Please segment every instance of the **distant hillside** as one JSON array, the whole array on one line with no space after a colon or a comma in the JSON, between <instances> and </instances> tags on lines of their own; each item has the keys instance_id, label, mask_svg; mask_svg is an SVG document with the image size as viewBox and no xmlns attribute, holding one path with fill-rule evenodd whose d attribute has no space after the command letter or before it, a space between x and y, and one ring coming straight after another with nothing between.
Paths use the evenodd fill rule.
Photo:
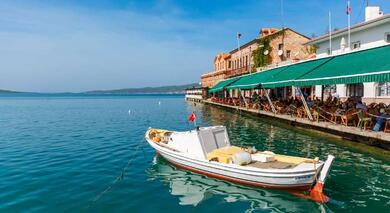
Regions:
<instances>
[{"instance_id":1,"label":"distant hillside","mask_svg":"<svg viewBox=\"0 0 390 213\"><path fill-rule=\"evenodd\" d=\"M0 89L0 93L19 93L19 92L8 90L4 90Z\"/></svg>"},{"instance_id":2,"label":"distant hillside","mask_svg":"<svg viewBox=\"0 0 390 213\"><path fill-rule=\"evenodd\" d=\"M167 86L153 87L133 88L120 89L110 90L102 90L88 91L84 93L91 94L177 94L184 93L186 88L196 87L200 85L197 83L193 83L191 84L172 86Z\"/></svg>"}]
</instances>

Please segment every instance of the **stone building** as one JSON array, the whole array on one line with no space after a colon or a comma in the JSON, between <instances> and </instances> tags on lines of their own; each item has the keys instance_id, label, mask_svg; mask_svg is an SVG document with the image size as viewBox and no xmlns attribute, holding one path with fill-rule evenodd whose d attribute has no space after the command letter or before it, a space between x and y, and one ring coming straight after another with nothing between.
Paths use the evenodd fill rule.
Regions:
<instances>
[{"instance_id":1,"label":"stone building","mask_svg":"<svg viewBox=\"0 0 390 213\"><path fill-rule=\"evenodd\" d=\"M287 64L301 60L309 58L311 53L310 50L310 46L303 45L311 39L289 28L285 28L284 30L279 30L272 33L266 34L268 35L263 38L270 37L270 45L271 49L269 50L270 60L269 65L273 67L278 66L283 64Z\"/></svg>"},{"instance_id":2,"label":"stone building","mask_svg":"<svg viewBox=\"0 0 390 213\"><path fill-rule=\"evenodd\" d=\"M218 82L226 78L227 71L231 69L231 63L230 59L231 55L228 53L220 53L215 56L214 61L214 71L202 75L201 80L202 87L210 88L215 85L215 82Z\"/></svg>"},{"instance_id":3,"label":"stone building","mask_svg":"<svg viewBox=\"0 0 390 213\"><path fill-rule=\"evenodd\" d=\"M231 78L231 77L243 75L269 68L295 62L300 60L310 58L310 50L304 44L310 40L309 38L289 28L280 29L272 28L264 28L260 30L258 37L242 45L238 48L232 50L228 53L220 53L215 56L214 61L214 70L202 75L201 78L202 87L206 87L210 88L212 87L221 80ZM258 48L262 48L260 54L266 55L269 60L267 62L264 67L259 68L255 63L253 54ZM266 38L269 42L269 48L265 49L262 43Z\"/></svg>"}]
</instances>

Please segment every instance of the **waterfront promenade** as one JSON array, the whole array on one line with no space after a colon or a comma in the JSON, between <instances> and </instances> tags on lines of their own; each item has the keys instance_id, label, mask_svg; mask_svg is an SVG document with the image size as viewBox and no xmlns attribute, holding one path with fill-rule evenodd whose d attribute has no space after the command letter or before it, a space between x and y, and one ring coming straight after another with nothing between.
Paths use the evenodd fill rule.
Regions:
<instances>
[{"instance_id":1,"label":"waterfront promenade","mask_svg":"<svg viewBox=\"0 0 390 213\"><path fill-rule=\"evenodd\" d=\"M245 112L253 114L260 116L264 116L277 119L295 126L298 126L321 131L328 134L350 140L355 141L369 145L379 147L390 151L390 134L383 132L375 132L371 131L363 130L357 127L349 126L345 126L324 121L312 121L306 118L299 118L294 116L274 113L256 109L252 109L244 107L239 106L235 106L219 103L213 102L210 100L204 100L203 103L212 105Z\"/></svg>"}]
</instances>

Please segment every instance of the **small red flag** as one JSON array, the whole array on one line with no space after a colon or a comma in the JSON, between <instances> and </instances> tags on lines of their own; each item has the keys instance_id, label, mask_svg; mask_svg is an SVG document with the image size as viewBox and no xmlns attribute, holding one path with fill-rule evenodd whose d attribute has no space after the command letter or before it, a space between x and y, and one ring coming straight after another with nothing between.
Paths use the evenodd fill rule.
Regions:
<instances>
[{"instance_id":1,"label":"small red flag","mask_svg":"<svg viewBox=\"0 0 390 213\"><path fill-rule=\"evenodd\" d=\"M196 115L194 111L188 118L188 119L190 122L194 122L196 119Z\"/></svg>"}]
</instances>

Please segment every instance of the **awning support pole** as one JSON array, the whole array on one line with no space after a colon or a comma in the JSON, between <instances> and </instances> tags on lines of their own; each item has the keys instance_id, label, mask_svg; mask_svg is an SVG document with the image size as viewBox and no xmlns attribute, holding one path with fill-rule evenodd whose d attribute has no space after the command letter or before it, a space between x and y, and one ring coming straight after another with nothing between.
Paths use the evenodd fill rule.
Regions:
<instances>
[{"instance_id":1,"label":"awning support pole","mask_svg":"<svg viewBox=\"0 0 390 213\"><path fill-rule=\"evenodd\" d=\"M274 106L270 98L267 90L263 89L263 90L265 93L268 101L274 114L276 114L276 111Z\"/></svg>"},{"instance_id":2,"label":"awning support pole","mask_svg":"<svg viewBox=\"0 0 390 213\"><path fill-rule=\"evenodd\" d=\"M246 107L248 106L245 98L243 94L241 89L239 89L239 91L241 95L241 97L242 97Z\"/></svg>"},{"instance_id":3,"label":"awning support pole","mask_svg":"<svg viewBox=\"0 0 390 213\"><path fill-rule=\"evenodd\" d=\"M310 110L308 106L304 96L302 92L300 87L297 87L300 94L301 99L305 108L309 119L312 120L313 120L313 118L311 114Z\"/></svg>"}]
</instances>

